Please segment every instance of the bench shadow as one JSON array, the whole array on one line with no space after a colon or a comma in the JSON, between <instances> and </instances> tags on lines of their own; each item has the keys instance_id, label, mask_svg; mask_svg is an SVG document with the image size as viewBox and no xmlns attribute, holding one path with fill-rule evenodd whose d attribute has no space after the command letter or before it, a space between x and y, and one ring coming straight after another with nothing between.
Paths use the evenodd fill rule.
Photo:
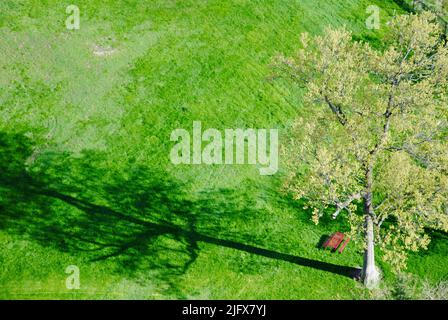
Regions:
<instances>
[{"instance_id":1,"label":"bench shadow","mask_svg":"<svg viewBox=\"0 0 448 320\"><path fill-rule=\"evenodd\" d=\"M181 289L177 287L177 277L182 276L195 261L200 251L199 242L208 243L347 277L352 277L356 269L288 254L254 245L257 241L253 235L228 230L229 222L257 215L255 199L240 190L215 189L191 195L187 185L175 180L165 172L135 165L115 170L105 166L107 156L97 152L85 152L75 157L66 153L45 153L36 158L36 151L30 140L21 135L0 133L0 192L0 228L29 240L72 254L82 254L92 262L108 260L116 266L115 272L123 276L163 283L164 293L180 298L185 298Z\"/></svg>"},{"instance_id":2,"label":"bench shadow","mask_svg":"<svg viewBox=\"0 0 448 320\"><path fill-rule=\"evenodd\" d=\"M319 249L320 249L324 250L323 246L326 240L328 239L329 235L322 235L319 240L317 244L316 243L316 248Z\"/></svg>"}]
</instances>

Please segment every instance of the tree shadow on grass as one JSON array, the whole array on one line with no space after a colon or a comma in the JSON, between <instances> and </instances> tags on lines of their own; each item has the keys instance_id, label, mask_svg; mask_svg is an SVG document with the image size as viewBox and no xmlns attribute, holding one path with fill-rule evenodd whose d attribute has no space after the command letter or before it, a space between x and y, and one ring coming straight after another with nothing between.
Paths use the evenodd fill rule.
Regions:
<instances>
[{"instance_id":1,"label":"tree shadow on grass","mask_svg":"<svg viewBox=\"0 0 448 320\"><path fill-rule=\"evenodd\" d=\"M394 1L398 6L402 8L406 11L409 12L415 12L415 11L411 4L408 2L404 0L394 0Z\"/></svg>"},{"instance_id":2,"label":"tree shadow on grass","mask_svg":"<svg viewBox=\"0 0 448 320\"><path fill-rule=\"evenodd\" d=\"M123 276L160 282L167 289L162 293L185 299L176 283L176 277L183 275L198 256L201 242L238 250L273 259L280 260L344 276L351 276L355 269L286 254L252 245L256 240L250 235L228 229L228 222L257 215L253 201L248 195L228 189L209 190L198 194L189 194L187 185L177 182L165 173L145 167L133 166L123 170L110 170L107 155L87 151L76 157L69 154L45 153L28 169L25 164L34 158L31 142L23 136L0 133L0 169L2 173L0 180L0 227L11 233L19 234L26 238L65 252L87 256L92 261L112 260L117 266L116 271Z\"/></svg>"}]
</instances>

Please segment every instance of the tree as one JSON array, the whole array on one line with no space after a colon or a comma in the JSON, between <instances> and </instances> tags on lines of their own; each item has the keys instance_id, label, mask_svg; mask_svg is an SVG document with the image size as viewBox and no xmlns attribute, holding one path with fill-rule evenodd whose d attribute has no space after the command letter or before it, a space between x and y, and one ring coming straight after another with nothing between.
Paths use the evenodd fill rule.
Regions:
<instances>
[{"instance_id":1,"label":"tree","mask_svg":"<svg viewBox=\"0 0 448 320\"><path fill-rule=\"evenodd\" d=\"M380 246L384 260L398 270L406 267L407 252L427 248L430 238L424 230L430 228L448 231L448 107L448 48L442 37L442 31L433 14L426 12L419 15L396 16L389 25L383 48L374 50L368 43L352 40L352 34L344 29L327 29L323 35L312 38L306 33L301 36L303 48L293 57L277 56L274 64L279 76L283 75L305 88L304 103L301 116L291 128L291 136L283 146L282 151L289 174L286 183L287 189L313 209L313 222L318 223L321 216L329 212L335 218L339 216L348 218L353 236L362 236L365 241L365 251L362 278L368 288L377 286L380 276L375 264L374 245Z\"/></svg>"}]
</instances>

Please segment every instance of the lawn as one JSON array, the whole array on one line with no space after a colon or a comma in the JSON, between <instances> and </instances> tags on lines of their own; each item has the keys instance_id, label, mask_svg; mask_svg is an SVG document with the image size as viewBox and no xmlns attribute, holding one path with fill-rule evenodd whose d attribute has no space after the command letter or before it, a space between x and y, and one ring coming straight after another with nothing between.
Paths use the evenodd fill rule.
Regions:
<instances>
[{"instance_id":1,"label":"lawn","mask_svg":"<svg viewBox=\"0 0 448 320\"><path fill-rule=\"evenodd\" d=\"M326 26L347 26L357 37L380 45L384 30L366 30L367 6L375 4L381 7L381 19L403 10L393 1L365 0L230 0L177 1L173 0L76 0L81 14L80 30L65 29L66 7L73 2L50 0L1 0L0 9L0 299L357 299L370 296L349 274L362 264L361 243L351 242L342 255L318 248L322 238L334 231L348 231L342 220L323 221L317 226L310 221L310 214L281 191L283 170L273 176L261 176L254 165L172 165L169 158L171 148L170 133L177 128L191 129L193 121L201 121L204 128L279 128L281 136L287 134L287 127L301 111L301 91L286 82L272 80L269 64L276 52L292 54L298 46L300 32L321 33ZM447 240L444 234L435 234L430 250L410 256L408 272L435 282L447 277ZM80 269L80 290L67 290L65 269L72 264ZM394 276L381 261L386 282L394 282Z\"/></svg>"}]
</instances>

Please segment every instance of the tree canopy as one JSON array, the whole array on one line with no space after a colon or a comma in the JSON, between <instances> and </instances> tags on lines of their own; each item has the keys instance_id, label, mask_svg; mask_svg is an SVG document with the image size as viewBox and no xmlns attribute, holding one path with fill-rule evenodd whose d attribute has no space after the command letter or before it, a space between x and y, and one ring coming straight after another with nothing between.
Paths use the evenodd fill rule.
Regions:
<instances>
[{"instance_id":1,"label":"tree canopy","mask_svg":"<svg viewBox=\"0 0 448 320\"><path fill-rule=\"evenodd\" d=\"M280 75L286 76L306 89L302 115L294 124L290 138L283 148L289 173L286 185L296 199L304 199L313 210L313 220L317 223L322 215L329 213L335 218L341 214L349 220L353 235L365 233L365 214L371 217L374 227L375 242L381 247L384 259L397 269L405 268L407 252L427 248L430 240L424 228L433 228L448 231L448 94L448 48L434 14L425 11L419 15L398 16L387 25L389 29L382 49L374 49L367 43L352 40L352 34L345 29L326 29L323 35L312 37L308 34L301 34L302 49L293 57L278 56L275 60L275 67Z\"/></svg>"}]
</instances>

